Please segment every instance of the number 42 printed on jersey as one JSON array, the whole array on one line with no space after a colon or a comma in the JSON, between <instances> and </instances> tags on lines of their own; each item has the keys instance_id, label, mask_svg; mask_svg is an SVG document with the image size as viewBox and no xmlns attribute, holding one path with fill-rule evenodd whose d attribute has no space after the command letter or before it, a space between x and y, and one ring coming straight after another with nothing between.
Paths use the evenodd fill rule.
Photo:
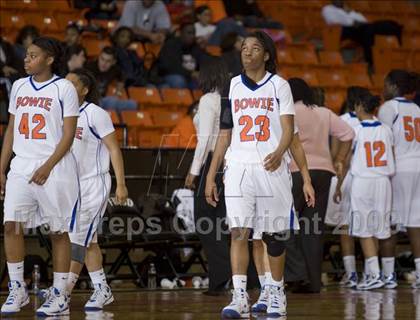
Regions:
<instances>
[{"instance_id":1,"label":"number 42 printed on jersey","mask_svg":"<svg viewBox=\"0 0 420 320\"><path fill-rule=\"evenodd\" d=\"M41 114L34 114L29 120L30 116L28 113L23 113L22 116L18 129L20 134L24 135L26 140L27 139L46 139L46 135L44 132L40 132L44 129L45 125L45 119L43 115Z\"/></svg>"}]
</instances>

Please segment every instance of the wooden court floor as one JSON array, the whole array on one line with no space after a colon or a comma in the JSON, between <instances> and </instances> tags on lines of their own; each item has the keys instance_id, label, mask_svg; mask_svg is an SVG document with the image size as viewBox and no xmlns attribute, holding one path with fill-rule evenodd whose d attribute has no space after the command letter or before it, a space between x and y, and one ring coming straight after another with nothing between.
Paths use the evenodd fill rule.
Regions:
<instances>
[{"instance_id":1,"label":"wooden court floor","mask_svg":"<svg viewBox=\"0 0 420 320\"><path fill-rule=\"evenodd\" d=\"M395 290L381 290L366 292L361 292L331 287L318 294L288 294L288 314L287 319L305 320L310 319L366 319L370 320L415 319L420 320L420 290L414 291L406 287ZM90 297L88 293L77 292L72 296L70 317L63 317L57 319L73 319L110 320L114 319L183 320L197 320L220 319L220 309L229 302L229 295L218 297L210 297L203 295L201 291L189 290L179 290L177 291L114 291L115 302L107 307L104 311L86 314L82 311L84 303ZM6 319L35 319L34 312L34 299L30 305L26 306L22 312L13 317L9 317ZM257 290L251 293L251 298L255 299L258 294ZM263 316L253 316L252 319L268 319ZM2 303L6 297L3 293L0 298Z\"/></svg>"}]
</instances>

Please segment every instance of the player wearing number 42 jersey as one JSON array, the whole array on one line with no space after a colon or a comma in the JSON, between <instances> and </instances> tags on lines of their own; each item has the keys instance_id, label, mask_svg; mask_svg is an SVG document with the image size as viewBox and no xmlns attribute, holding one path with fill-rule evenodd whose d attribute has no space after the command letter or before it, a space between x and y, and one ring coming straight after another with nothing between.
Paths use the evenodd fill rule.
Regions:
<instances>
[{"instance_id":1,"label":"player wearing number 42 jersey","mask_svg":"<svg viewBox=\"0 0 420 320\"><path fill-rule=\"evenodd\" d=\"M10 280L9 285L9 295L1 309L2 315L18 312L29 300L23 276L24 245L22 228L31 228L43 225L48 225L52 240L54 279L52 294L49 298L37 311L38 316L52 316L68 314L69 308L66 284L70 261L68 232L71 219L77 211L79 190L75 157L69 151L73 140L79 113L77 92L71 83L55 74L60 67L61 47L58 41L50 38L37 38L27 50L25 61L25 70L31 76L15 81L11 92L9 109L10 117L8 128L5 135L1 155L1 191L5 193L4 209L5 249ZM12 155L12 149L16 156L12 160L6 182L5 171Z\"/></svg>"}]
</instances>

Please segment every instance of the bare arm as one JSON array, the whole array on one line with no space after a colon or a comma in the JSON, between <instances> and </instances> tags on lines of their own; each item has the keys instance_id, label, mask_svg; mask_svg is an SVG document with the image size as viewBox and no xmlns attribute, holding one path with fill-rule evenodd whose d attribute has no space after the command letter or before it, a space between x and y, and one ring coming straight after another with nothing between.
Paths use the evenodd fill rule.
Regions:
<instances>
[{"instance_id":1,"label":"bare arm","mask_svg":"<svg viewBox=\"0 0 420 320\"><path fill-rule=\"evenodd\" d=\"M222 129L219 133L216 145L211 163L206 179L206 186L205 191L207 202L211 205L215 207L219 201L217 187L215 181L217 171L220 167L223 162L226 152L231 143L231 139L232 129Z\"/></svg>"},{"instance_id":2,"label":"bare arm","mask_svg":"<svg viewBox=\"0 0 420 320\"><path fill-rule=\"evenodd\" d=\"M280 119L282 130L282 135L279 144L277 148L274 152L269 154L264 160L264 166L266 170L272 172L276 170L280 165L283 158L283 155L290 146L292 142L294 134L294 115L281 115Z\"/></svg>"},{"instance_id":3,"label":"bare arm","mask_svg":"<svg viewBox=\"0 0 420 320\"><path fill-rule=\"evenodd\" d=\"M293 138L292 142L290 146L290 150L295 161L299 169L302 176L303 182L303 190L305 197L306 202L308 206L315 207L315 192L312 185L308 167L304 150L300 141L298 133L296 133Z\"/></svg>"},{"instance_id":4,"label":"bare arm","mask_svg":"<svg viewBox=\"0 0 420 320\"><path fill-rule=\"evenodd\" d=\"M54 152L42 166L36 170L29 183L33 182L39 185L43 185L48 178L51 171L55 166L66 154L70 149L72 145L74 139L77 122L77 117L65 117L63 121L63 135L61 139Z\"/></svg>"},{"instance_id":5,"label":"bare arm","mask_svg":"<svg viewBox=\"0 0 420 320\"><path fill-rule=\"evenodd\" d=\"M121 204L125 203L127 199L128 195L128 191L125 183L124 164L122 155L116 136L115 132L113 132L102 139L110 154L111 161L113 169L115 174L117 185L116 190L116 194L117 202Z\"/></svg>"},{"instance_id":6,"label":"bare arm","mask_svg":"<svg viewBox=\"0 0 420 320\"><path fill-rule=\"evenodd\" d=\"M334 160L334 165L336 172L337 177L340 178L340 177L344 179L345 173L345 169L349 162L349 157L351 154L352 139L348 141L341 141L338 148L337 154Z\"/></svg>"},{"instance_id":7,"label":"bare arm","mask_svg":"<svg viewBox=\"0 0 420 320\"><path fill-rule=\"evenodd\" d=\"M14 126L14 122L15 116L12 114L10 114L9 122L3 138L3 143L1 152L0 163L0 198L4 196L6 179L6 169L9 163L12 156L13 138Z\"/></svg>"}]
</instances>

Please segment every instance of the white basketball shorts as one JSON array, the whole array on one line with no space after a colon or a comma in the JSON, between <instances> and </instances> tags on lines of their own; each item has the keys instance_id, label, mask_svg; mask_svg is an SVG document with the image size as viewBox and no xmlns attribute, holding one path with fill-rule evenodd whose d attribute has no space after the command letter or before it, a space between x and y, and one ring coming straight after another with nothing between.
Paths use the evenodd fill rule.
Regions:
<instances>
[{"instance_id":1,"label":"white basketball shorts","mask_svg":"<svg viewBox=\"0 0 420 320\"><path fill-rule=\"evenodd\" d=\"M25 228L34 228L43 225L48 225L51 232L68 232L71 219L76 213L78 204L79 187L75 157L69 152L53 169L44 185L41 186L34 183L28 184L35 171L44 164L47 159L30 159L18 157L13 158L7 178L4 206L4 217L3 222L13 221L22 223Z\"/></svg>"},{"instance_id":2,"label":"white basketball shorts","mask_svg":"<svg viewBox=\"0 0 420 320\"><path fill-rule=\"evenodd\" d=\"M91 242L96 243L97 241L97 228L106 210L106 209L111 187L111 178L109 173L107 173L80 181L81 189L81 203L80 208L71 223L69 235L71 243L77 244L81 246L89 247Z\"/></svg>"},{"instance_id":3,"label":"white basketball shorts","mask_svg":"<svg viewBox=\"0 0 420 320\"><path fill-rule=\"evenodd\" d=\"M229 161L226 166L224 175L225 191L225 200L227 212L227 220L230 229L237 227L244 228L252 228L255 234L265 232L274 233L286 231L292 229L299 229L298 223L293 205L292 186L291 176L285 162L274 172L269 172L265 170L262 164L245 164L233 161Z\"/></svg>"},{"instance_id":4,"label":"white basketball shorts","mask_svg":"<svg viewBox=\"0 0 420 320\"><path fill-rule=\"evenodd\" d=\"M325 220L325 224L333 226L340 226L349 225L349 221L351 210L351 205L350 196L351 190L352 176L349 172L345 177L341 188L342 198L340 203L338 204L333 201L333 197L336 189L337 181L337 177L332 177L331 182L327 210Z\"/></svg>"},{"instance_id":5,"label":"white basketball shorts","mask_svg":"<svg viewBox=\"0 0 420 320\"><path fill-rule=\"evenodd\" d=\"M420 172L397 172L395 176L391 179L392 184L393 196L392 215L393 221L405 227L420 227Z\"/></svg>"},{"instance_id":6,"label":"white basketball shorts","mask_svg":"<svg viewBox=\"0 0 420 320\"><path fill-rule=\"evenodd\" d=\"M368 178L353 177L351 189L351 208L352 208L349 232L353 236L364 238L373 237L380 239L386 239L390 237L391 233L391 213L392 191L390 179L388 177Z\"/></svg>"}]
</instances>

